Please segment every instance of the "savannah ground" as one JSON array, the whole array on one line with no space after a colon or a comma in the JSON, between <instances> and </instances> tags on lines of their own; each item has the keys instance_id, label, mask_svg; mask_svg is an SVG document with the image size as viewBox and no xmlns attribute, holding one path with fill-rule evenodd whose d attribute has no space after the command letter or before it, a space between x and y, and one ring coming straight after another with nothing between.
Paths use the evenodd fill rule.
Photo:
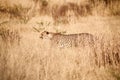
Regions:
<instances>
[{"instance_id":1,"label":"savannah ground","mask_svg":"<svg viewBox=\"0 0 120 80\"><path fill-rule=\"evenodd\" d=\"M120 1L118 0L68 0L64 1L64 0L59 1L55 0L19 0L21 1L15 0L0 0L0 80L120 80L120 4L119 6ZM90 33L97 37L95 41L94 50L90 48L81 48L77 49L73 48L62 49L60 50L56 48L49 49L49 43L44 41L39 38L40 33L45 30L52 32L60 32L63 34L86 33Z\"/></svg>"}]
</instances>

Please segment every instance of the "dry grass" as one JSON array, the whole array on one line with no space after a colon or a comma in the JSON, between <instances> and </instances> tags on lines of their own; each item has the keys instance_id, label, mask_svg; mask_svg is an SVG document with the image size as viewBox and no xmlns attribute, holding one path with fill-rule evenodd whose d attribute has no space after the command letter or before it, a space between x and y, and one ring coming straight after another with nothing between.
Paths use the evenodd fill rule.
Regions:
<instances>
[{"instance_id":1,"label":"dry grass","mask_svg":"<svg viewBox=\"0 0 120 80\"><path fill-rule=\"evenodd\" d=\"M52 1L50 0L36 0L19 0L21 1L16 0L10 1L12 0L0 0L0 80L120 80L120 30L119 25L120 27L119 6L119 0L66 0L66 2L62 0L61 1L57 0ZM83 33L90 33L94 35L95 39L95 43L94 48L85 47L85 48L79 47L81 48L73 48L63 49L49 48L49 43L40 39L39 37L40 33L45 30L52 32L67 32L64 34ZM62 24L66 22L68 24Z\"/></svg>"},{"instance_id":2,"label":"dry grass","mask_svg":"<svg viewBox=\"0 0 120 80\"><path fill-rule=\"evenodd\" d=\"M91 18L93 17L85 19L84 17L79 23L66 25L60 25L61 27L53 25L52 22L49 26L45 26L45 21L44 21L42 26L47 30L56 31L56 28L60 29L61 31L64 30L68 33L65 34L73 33L88 32L98 37L96 41L95 50L95 51L92 49L87 47L83 49L82 48L78 49L73 49L75 48L69 49L61 49L63 50L55 49L49 49L49 44L39 38L39 33L32 28L30 27L34 27L30 24L38 25L39 28L39 24L33 22L36 20L34 19L26 24L22 24L20 23L18 24L13 22L11 22L15 24L7 23L1 24L1 27L5 27L1 29L1 33L6 35L6 37L9 37L6 32L10 27L11 31L16 32L17 29L21 38L20 41L20 45L18 45L16 41L15 42L16 45L8 45L8 43L4 42L4 38L5 40L9 39L7 38L0 37L0 79L3 80L55 80L62 80L60 79L67 80L107 80L105 79L112 80L119 80L120 74L119 68L120 60L120 45L119 47L120 41L119 43L120 35L118 34L119 30L119 18L105 18L107 19L101 18ZM92 30L89 26L88 25L92 26ZM12 41L17 40L14 38L13 39ZM110 22L112 19L112 23ZM116 30L115 32L112 30ZM10 35L12 36L14 37L14 35Z\"/></svg>"},{"instance_id":3,"label":"dry grass","mask_svg":"<svg viewBox=\"0 0 120 80\"><path fill-rule=\"evenodd\" d=\"M22 3L22 1L19 1L16 5L16 0L14 0L14 2L7 0L3 1L1 0L0 3L1 4L0 7L0 12L7 13L11 14L10 15L10 18L19 18L27 21L31 18L36 15L47 15L52 16L55 21L55 23L69 23L69 20L73 19L73 17L76 19L80 18L78 17L83 17L92 15L107 16L112 16L116 15L114 16L120 15L120 7L119 5L120 1L118 0L86 0L74 1L70 0L64 1L64 0L59 2L59 1L55 0L57 1L45 0L26 0L26 2ZM29 6L26 6L27 5Z\"/></svg>"}]
</instances>

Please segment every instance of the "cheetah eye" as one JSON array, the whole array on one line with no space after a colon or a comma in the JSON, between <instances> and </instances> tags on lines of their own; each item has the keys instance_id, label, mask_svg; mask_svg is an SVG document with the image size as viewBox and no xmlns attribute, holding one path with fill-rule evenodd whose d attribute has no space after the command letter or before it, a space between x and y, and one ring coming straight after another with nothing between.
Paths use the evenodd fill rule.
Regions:
<instances>
[{"instance_id":1,"label":"cheetah eye","mask_svg":"<svg viewBox=\"0 0 120 80\"><path fill-rule=\"evenodd\" d=\"M46 34L49 34L49 32L46 32Z\"/></svg>"}]
</instances>

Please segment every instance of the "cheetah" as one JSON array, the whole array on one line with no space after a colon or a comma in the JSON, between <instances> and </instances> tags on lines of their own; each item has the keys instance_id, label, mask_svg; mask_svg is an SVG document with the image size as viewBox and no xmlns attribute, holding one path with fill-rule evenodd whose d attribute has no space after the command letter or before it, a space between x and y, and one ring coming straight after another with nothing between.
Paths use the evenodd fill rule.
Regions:
<instances>
[{"instance_id":1,"label":"cheetah","mask_svg":"<svg viewBox=\"0 0 120 80\"><path fill-rule=\"evenodd\" d=\"M56 33L45 31L41 33L40 36L41 39L45 39L50 40L51 46L52 47L64 48L77 47L78 47L93 46L94 44L94 38L92 34L86 33L72 34L67 34L67 35L59 33Z\"/></svg>"}]
</instances>

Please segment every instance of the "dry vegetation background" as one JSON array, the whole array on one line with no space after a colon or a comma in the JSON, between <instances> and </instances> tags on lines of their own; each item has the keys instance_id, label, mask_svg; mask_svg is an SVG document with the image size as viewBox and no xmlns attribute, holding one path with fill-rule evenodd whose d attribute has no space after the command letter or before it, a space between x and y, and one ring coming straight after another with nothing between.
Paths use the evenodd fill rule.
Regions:
<instances>
[{"instance_id":1,"label":"dry vegetation background","mask_svg":"<svg viewBox=\"0 0 120 80\"><path fill-rule=\"evenodd\" d=\"M0 0L0 80L120 80L120 4L120 0ZM95 42L94 48L88 48L88 47L76 49L72 48L64 49L60 50L55 48L49 49L49 44L45 42L39 38L40 33L45 30L55 32L60 32L64 34L69 34L86 32L92 34L96 37Z\"/></svg>"}]
</instances>

